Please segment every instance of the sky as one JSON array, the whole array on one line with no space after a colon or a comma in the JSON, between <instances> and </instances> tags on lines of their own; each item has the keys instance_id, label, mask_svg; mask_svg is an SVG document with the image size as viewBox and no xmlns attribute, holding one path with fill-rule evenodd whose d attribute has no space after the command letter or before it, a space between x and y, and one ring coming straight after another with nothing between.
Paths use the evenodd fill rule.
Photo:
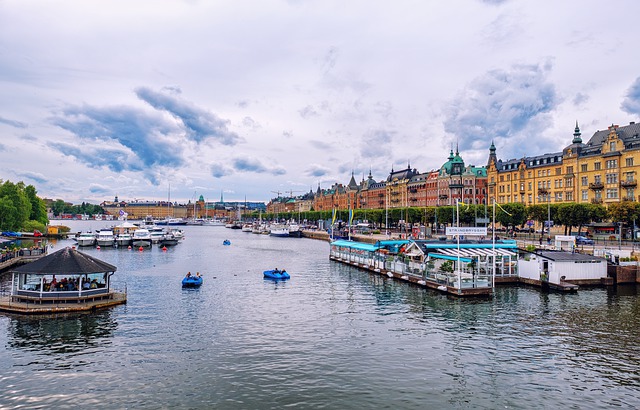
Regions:
<instances>
[{"instance_id":1,"label":"sky","mask_svg":"<svg viewBox=\"0 0 640 410\"><path fill-rule=\"evenodd\" d=\"M376 181L410 165L423 173L440 167L456 146L467 165L486 165L492 140L500 160L560 151L571 142L577 120L585 143L597 130L640 120L640 58L636 57L640 3L635 0L455 0L334 1L278 0L172 0L48 1L0 0L0 179L34 186L42 198L62 199L76 204L120 200L168 200L186 203L202 196L207 200L265 201L349 182L352 172L358 182L371 173Z\"/></svg>"}]
</instances>

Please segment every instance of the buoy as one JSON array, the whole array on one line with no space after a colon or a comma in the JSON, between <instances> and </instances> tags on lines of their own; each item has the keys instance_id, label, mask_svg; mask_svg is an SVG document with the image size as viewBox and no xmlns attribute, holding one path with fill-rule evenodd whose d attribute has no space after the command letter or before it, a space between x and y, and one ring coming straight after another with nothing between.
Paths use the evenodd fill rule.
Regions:
<instances>
[{"instance_id":1,"label":"buoy","mask_svg":"<svg viewBox=\"0 0 640 410\"><path fill-rule=\"evenodd\" d=\"M139 249L139 251L143 251L144 250L142 246L140 246Z\"/></svg>"},{"instance_id":2,"label":"buoy","mask_svg":"<svg viewBox=\"0 0 640 410\"><path fill-rule=\"evenodd\" d=\"M129 250L133 249L132 248L129 244L128 249Z\"/></svg>"},{"instance_id":3,"label":"buoy","mask_svg":"<svg viewBox=\"0 0 640 410\"><path fill-rule=\"evenodd\" d=\"M167 247L165 246L163 246L162 251L166 252L167 251Z\"/></svg>"},{"instance_id":4,"label":"buoy","mask_svg":"<svg viewBox=\"0 0 640 410\"><path fill-rule=\"evenodd\" d=\"M97 246L97 250L100 250L101 249L99 245Z\"/></svg>"}]
</instances>

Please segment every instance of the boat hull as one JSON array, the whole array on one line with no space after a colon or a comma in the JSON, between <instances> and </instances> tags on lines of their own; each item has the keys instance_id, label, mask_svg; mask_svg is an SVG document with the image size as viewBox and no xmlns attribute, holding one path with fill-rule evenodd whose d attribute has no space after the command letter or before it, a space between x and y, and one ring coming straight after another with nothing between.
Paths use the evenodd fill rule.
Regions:
<instances>
[{"instance_id":1,"label":"boat hull","mask_svg":"<svg viewBox=\"0 0 640 410\"><path fill-rule=\"evenodd\" d=\"M188 277L190 278L185 277L182 281L182 287L185 288L196 288L201 286L203 282L203 281L202 277Z\"/></svg>"},{"instance_id":2,"label":"boat hull","mask_svg":"<svg viewBox=\"0 0 640 410\"><path fill-rule=\"evenodd\" d=\"M290 279L290 275L285 271L284 271L267 270L263 272L263 275L265 279L278 280L285 280Z\"/></svg>"}]
</instances>

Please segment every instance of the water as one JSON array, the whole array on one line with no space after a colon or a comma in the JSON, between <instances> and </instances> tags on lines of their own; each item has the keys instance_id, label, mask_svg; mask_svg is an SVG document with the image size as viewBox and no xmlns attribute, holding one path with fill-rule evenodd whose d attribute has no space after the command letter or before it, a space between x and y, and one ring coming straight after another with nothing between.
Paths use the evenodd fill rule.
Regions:
<instances>
[{"instance_id":1,"label":"water","mask_svg":"<svg viewBox=\"0 0 640 410\"><path fill-rule=\"evenodd\" d=\"M187 227L185 241L163 253L158 247L142 252L120 249L82 250L118 267L113 282L128 289L128 304L95 313L43 318L0 315L0 408L275 408L388 409L408 408L632 408L640 406L637 387L640 382L639 307L637 286L586 290L573 295L544 293L532 288L501 287L493 300L460 300L328 261L328 243L314 240L273 238L217 227ZM277 267L291 272L291 281L276 283L263 279L261 271ZM205 275L201 289L183 290L179 283L187 271ZM96 226L97 222L73 222L74 231ZM59 241L53 251L72 241ZM222 246L224 238L231 239L232 246Z\"/></svg>"}]
</instances>

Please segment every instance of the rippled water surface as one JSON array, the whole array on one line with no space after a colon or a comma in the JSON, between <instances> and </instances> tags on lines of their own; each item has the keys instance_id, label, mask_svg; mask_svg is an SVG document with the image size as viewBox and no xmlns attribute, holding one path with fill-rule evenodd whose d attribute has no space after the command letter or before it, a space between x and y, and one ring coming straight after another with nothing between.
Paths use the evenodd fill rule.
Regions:
<instances>
[{"instance_id":1,"label":"rippled water surface","mask_svg":"<svg viewBox=\"0 0 640 410\"><path fill-rule=\"evenodd\" d=\"M534 288L501 287L493 300L459 300L328 261L328 243L306 239L274 238L217 227L185 227L186 240L165 252L157 248L142 252L121 249L81 250L119 267L113 280L128 291L128 304L95 313L43 318L0 315L0 408L320 408L343 409L377 408L640 408L640 306L636 286L585 290L573 295L543 293ZM205 282L200 289L183 290L179 283L187 271L203 273ZM287 282L264 281L261 270L285 267L293 277ZM74 222L73 230L101 227L94 222ZM73 243L61 240L53 250ZM222 246L224 238L231 239L232 246Z\"/></svg>"}]
</instances>

